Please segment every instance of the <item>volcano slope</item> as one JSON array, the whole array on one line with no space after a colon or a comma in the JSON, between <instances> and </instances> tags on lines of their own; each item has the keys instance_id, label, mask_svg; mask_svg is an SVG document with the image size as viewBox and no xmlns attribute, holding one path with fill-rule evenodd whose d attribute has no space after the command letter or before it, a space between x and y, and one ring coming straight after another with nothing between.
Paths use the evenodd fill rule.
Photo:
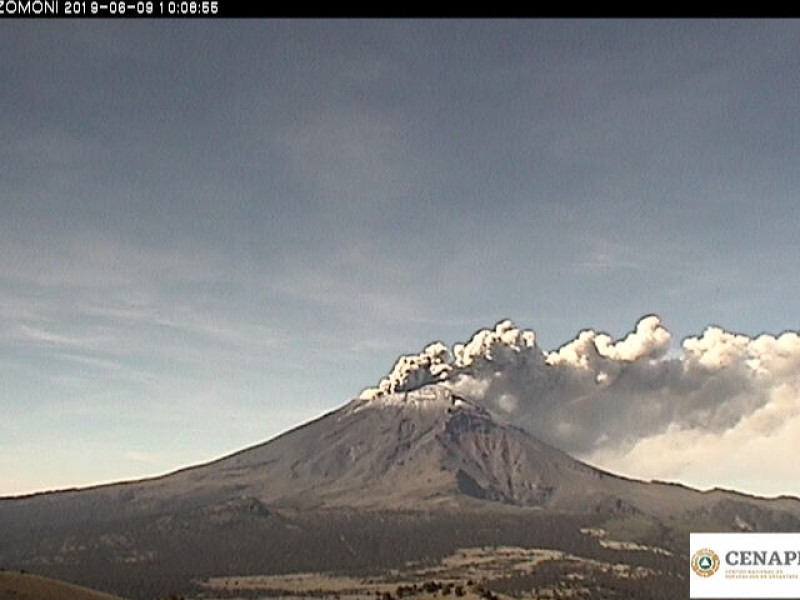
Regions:
<instances>
[{"instance_id":1,"label":"volcano slope","mask_svg":"<svg viewBox=\"0 0 800 600\"><path fill-rule=\"evenodd\" d=\"M344 571L365 573L400 567L410 561L433 561L463 547L504 546L555 548L576 555L659 567L659 572L676 578L676 598L686 596L684 555L688 546L688 531L715 530L800 531L800 499L763 499L723 490L703 492L672 484L625 479L593 468L511 426L498 424L485 410L435 384L413 391L369 400L360 399L267 442L216 461L153 479L0 500L0 566L22 568L131 597L150 598L190 587L192 581L223 574L252 574L300 571ZM601 530L616 539L640 544L611 546L584 532ZM665 551L656 555L643 549L641 544L661 546Z\"/></svg>"}]
</instances>

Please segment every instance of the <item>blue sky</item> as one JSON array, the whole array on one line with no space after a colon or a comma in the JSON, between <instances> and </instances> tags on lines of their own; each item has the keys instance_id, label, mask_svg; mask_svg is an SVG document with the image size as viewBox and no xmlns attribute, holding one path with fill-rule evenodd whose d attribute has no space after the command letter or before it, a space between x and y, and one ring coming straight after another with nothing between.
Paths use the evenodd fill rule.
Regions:
<instances>
[{"instance_id":1,"label":"blue sky","mask_svg":"<svg viewBox=\"0 0 800 600\"><path fill-rule=\"evenodd\" d=\"M676 342L712 324L750 335L796 329L800 290L796 284L800 132L800 24L790 21L166 21L17 21L0 23L0 406L0 495L162 473L259 442L347 401L382 377L398 356L434 340L457 342L505 317L535 331L542 348L557 348L588 326L621 338L647 313L658 313Z\"/></svg>"}]
</instances>

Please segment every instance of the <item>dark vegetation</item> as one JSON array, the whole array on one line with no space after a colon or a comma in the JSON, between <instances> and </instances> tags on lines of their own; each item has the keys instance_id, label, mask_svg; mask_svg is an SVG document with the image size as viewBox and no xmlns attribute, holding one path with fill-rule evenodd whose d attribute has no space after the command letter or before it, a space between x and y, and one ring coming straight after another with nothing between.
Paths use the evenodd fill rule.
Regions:
<instances>
[{"instance_id":1,"label":"dark vegetation","mask_svg":"<svg viewBox=\"0 0 800 600\"><path fill-rule=\"evenodd\" d=\"M554 589L556 598L578 598L634 600L674 600L688 598L688 583L685 578L686 567L682 561L672 561L668 568L680 567L680 572L670 571L663 573L650 574L641 578L624 578L596 569L577 566L573 561L561 561L542 562L531 574L512 575L487 582L487 587L495 592L517 597L529 592L541 589Z\"/></svg>"},{"instance_id":2,"label":"dark vegetation","mask_svg":"<svg viewBox=\"0 0 800 600\"><path fill-rule=\"evenodd\" d=\"M316 512L309 514L251 510L234 518L204 508L182 514L144 518L99 526L84 525L76 530L65 525L59 530L41 531L20 550L4 552L0 560L8 567L21 568L135 599L163 598L165 593L186 594L192 591L192 580L227 574L251 575L323 570L365 576L411 563L432 564L462 547L503 545L557 549L579 556L612 563L623 562L677 574L683 567L681 560L648 552L619 551L602 548L596 540L580 533L579 528L597 524L597 517L541 513L529 510L468 513L365 512L346 510ZM547 563L539 574L495 581L489 590L511 594L539 581L560 576L558 568ZM448 588L448 595L459 596L457 589ZM397 590L398 598L409 590Z\"/></svg>"}]
</instances>

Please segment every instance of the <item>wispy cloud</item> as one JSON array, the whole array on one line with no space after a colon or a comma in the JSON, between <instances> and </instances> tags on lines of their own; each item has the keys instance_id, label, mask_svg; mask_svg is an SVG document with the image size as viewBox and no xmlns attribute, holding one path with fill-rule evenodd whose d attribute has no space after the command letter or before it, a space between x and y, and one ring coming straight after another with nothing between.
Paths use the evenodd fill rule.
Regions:
<instances>
[{"instance_id":1,"label":"wispy cloud","mask_svg":"<svg viewBox=\"0 0 800 600\"><path fill-rule=\"evenodd\" d=\"M59 333L23 323L19 323L16 327L20 341L40 345L55 347L59 346L78 347L88 349L95 348L108 342L110 338L102 336L90 336L68 335Z\"/></svg>"},{"instance_id":2,"label":"wispy cloud","mask_svg":"<svg viewBox=\"0 0 800 600\"><path fill-rule=\"evenodd\" d=\"M148 465L159 466L163 466L161 460L156 456L148 452L144 452L139 450L131 450L124 453L123 457L125 460Z\"/></svg>"},{"instance_id":3,"label":"wispy cloud","mask_svg":"<svg viewBox=\"0 0 800 600\"><path fill-rule=\"evenodd\" d=\"M620 270L640 270L644 268L641 251L629 245L607 240L597 240L577 263L577 271L594 274L598 274Z\"/></svg>"}]
</instances>

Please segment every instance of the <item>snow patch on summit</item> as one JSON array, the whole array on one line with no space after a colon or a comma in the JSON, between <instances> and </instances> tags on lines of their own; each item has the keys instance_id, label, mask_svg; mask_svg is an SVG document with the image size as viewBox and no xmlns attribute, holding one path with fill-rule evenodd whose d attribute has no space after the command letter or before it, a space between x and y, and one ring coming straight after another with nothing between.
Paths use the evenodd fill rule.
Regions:
<instances>
[{"instance_id":1,"label":"snow patch on summit","mask_svg":"<svg viewBox=\"0 0 800 600\"><path fill-rule=\"evenodd\" d=\"M473 409L484 410L477 405L454 393L448 382L431 384L409 391L391 393L359 398L354 401L353 412L369 407L381 408L391 406L424 410L436 410L447 411L455 409Z\"/></svg>"}]
</instances>

